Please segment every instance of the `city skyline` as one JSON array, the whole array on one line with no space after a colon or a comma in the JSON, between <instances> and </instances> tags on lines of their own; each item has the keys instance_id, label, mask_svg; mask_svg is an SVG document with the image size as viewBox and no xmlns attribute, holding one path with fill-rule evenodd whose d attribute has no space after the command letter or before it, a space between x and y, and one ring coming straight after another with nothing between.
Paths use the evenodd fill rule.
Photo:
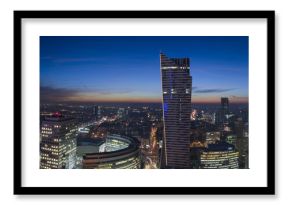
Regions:
<instances>
[{"instance_id":1,"label":"city skyline","mask_svg":"<svg viewBox=\"0 0 290 205\"><path fill-rule=\"evenodd\" d=\"M111 37L50 37L40 37L40 79L41 85L40 90L42 103L49 102L73 102L86 103L109 102L125 102L162 103L160 75L160 68L159 55L161 51L171 56L191 58L191 76L194 72L192 83L192 103L219 103L220 97L225 96L229 97L231 103L248 103L248 37L239 36L221 37L163 37L121 37L117 36Z\"/></svg>"}]
</instances>

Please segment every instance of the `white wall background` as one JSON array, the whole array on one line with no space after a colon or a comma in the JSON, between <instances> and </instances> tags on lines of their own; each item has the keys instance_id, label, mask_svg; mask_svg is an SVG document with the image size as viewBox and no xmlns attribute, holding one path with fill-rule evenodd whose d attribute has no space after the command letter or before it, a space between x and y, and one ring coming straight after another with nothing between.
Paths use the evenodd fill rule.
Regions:
<instances>
[{"instance_id":1,"label":"white wall background","mask_svg":"<svg viewBox=\"0 0 290 205\"><path fill-rule=\"evenodd\" d=\"M1 58L0 69L0 100L0 105L1 115L0 119L1 131L0 137L1 141L0 152L1 159L0 168L0 189L1 204L27 204L31 205L38 204L72 204L124 204L129 205L134 204L165 204L169 205L174 204L221 204L225 205L230 204L288 204L290 200L289 189L290 182L289 171L290 166L288 148L290 144L290 136L287 135L290 114L289 103L290 98L288 88L290 87L288 77L290 73L289 56L288 48L290 45L290 28L289 24L290 20L289 6L287 4L287 0L274 1L268 0L261 1L245 0L239 0L235 1L229 0L168 0L164 1L150 0L145 1L127 0L108 0L104 1L90 0L72 0L68 1L54 0L39 1L35 0L14 0L6 1L2 0L0 4L0 54ZM14 196L13 192L13 89L13 10L276 10L276 110L276 196L141 196L50 196Z\"/></svg>"}]
</instances>

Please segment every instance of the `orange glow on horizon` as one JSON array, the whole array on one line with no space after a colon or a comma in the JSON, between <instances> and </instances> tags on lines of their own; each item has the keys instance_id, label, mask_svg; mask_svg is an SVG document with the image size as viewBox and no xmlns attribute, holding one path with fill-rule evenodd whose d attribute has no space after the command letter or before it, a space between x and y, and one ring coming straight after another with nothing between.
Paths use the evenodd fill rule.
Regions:
<instances>
[{"instance_id":1,"label":"orange glow on horizon","mask_svg":"<svg viewBox=\"0 0 290 205\"><path fill-rule=\"evenodd\" d=\"M221 102L221 96L212 96L208 97L198 96L192 96L192 103L203 104L216 104ZM248 97L244 97L244 96L239 97L235 96L236 97L229 96L229 103L231 104L242 103L248 103Z\"/></svg>"},{"instance_id":2,"label":"orange glow on horizon","mask_svg":"<svg viewBox=\"0 0 290 205\"><path fill-rule=\"evenodd\" d=\"M162 103L162 99L158 98L139 97L121 98L95 98L97 97L91 98L79 96L73 96L75 97L71 97L64 99L63 98L63 102L70 102L91 103ZM195 97L193 98L192 99L192 103L201 104L219 104L220 102L220 97ZM248 97L237 97L233 98L229 97L229 103L235 104L240 103L248 103Z\"/></svg>"},{"instance_id":3,"label":"orange glow on horizon","mask_svg":"<svg viewBox=\"0 0 290 205\"><path fill-rule=\"evenodd\" d=\"M91 103L145 103L162 103L162 101L161 96L153 96L148 93L147 94L139 95L119 94L109 95L105 95L90 93L82 93L80 94L66 97L61 100L63 102L70 102ZM221 97L223 96L198 96L194 95L193 97L192 95L192 103L201 104L217 104L221 102ZM236 103L248 103L248 97L242 96L229 96L229 103L235 104Z\"/></svg>"}]
</instances>

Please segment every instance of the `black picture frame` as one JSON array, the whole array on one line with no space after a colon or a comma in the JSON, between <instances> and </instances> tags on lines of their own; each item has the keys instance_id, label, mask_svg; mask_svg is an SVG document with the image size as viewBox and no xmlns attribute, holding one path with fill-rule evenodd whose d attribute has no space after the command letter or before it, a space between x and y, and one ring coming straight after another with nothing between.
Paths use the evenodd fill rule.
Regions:
<instances>
[{"instance_id":1,"label":"black picture frame","mask_svg":"<svg viewBox=\"0 0 290 205\"><path fill-rule=\"evenodd\" d=\"M46 195L50 194L59 195L96 195L149 195L219 195L271 195L275 194L275 100L275 11L14 11L14 194L19 195ZM22 152L21 146L22 142L22 124L21 120L22 114L22 96L26 94L21 91L21 78L23 71L21 66L22 58L21 47L22 32L21 28L22 24L22 19L32 19L35 18L41 19L56 18L135 18L139 19L152 18L196 18L247 19L251 18L258 19L267 19L267 151L267 187L26 187L22 186L22 162L21 158Z\"/></svg>"}]
</instances>

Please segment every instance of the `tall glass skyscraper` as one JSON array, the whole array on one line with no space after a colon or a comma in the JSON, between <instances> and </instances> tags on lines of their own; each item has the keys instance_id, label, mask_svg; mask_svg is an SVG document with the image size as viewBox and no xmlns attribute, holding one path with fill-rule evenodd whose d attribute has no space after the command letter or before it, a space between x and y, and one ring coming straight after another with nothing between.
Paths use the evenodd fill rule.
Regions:
<instances>
[{"instance_id":1,"label":"tall glass skyscraper","mask_svg":"<svg viewBox=\"0 0 290 205\"><path fill-rule=\"evenodd\" d=\"M164 134L163 140L162 153L161 168L176 168L174 169L190 168L190 125L191 103L192 78L190 75L190 63L189 58L169 58L161 53L160 56L160 61L162 81L163 103Z\"/></svg>"}]
</instances>

